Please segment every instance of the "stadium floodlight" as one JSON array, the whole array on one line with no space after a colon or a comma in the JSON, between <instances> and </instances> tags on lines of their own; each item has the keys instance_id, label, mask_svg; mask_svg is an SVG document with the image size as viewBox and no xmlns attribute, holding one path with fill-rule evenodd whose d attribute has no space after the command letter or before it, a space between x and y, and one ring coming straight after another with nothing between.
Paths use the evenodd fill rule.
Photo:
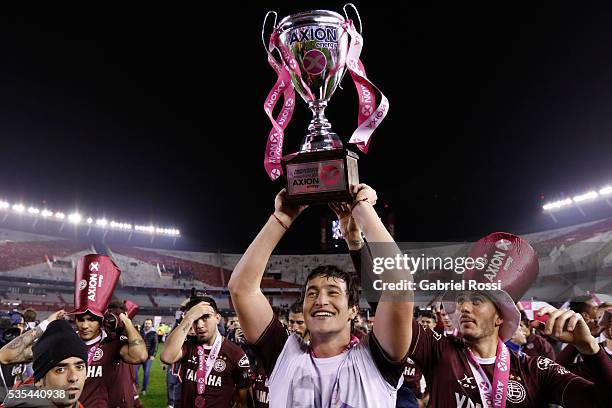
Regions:
<instances>
[{"instance_id":1,"label":"stadium floodlight","mask_svg":"<svg viewBox=\"0 0 612 408\"><path fill-rule=\"evenodd\" d=\"M96 221L96 225L103 227L106 227L108 223L109 222L105 219L103 218L101 219L97 219Z\"/></svg>"},{"instance_id":2,"label":"stadium floodlight","mask_svg":"<svg viewBox=\"0 0 612 408\"><path fill-rule=\"evenodd\" d=\"M28 210L29 213L31 214L35 214L35 215L40 213L40 210L39 209L34 207L30 207Z\"/></svg>"},{"instance_id":3,"label":"stadium floodlight","mask_svg":"<svg viewBox=\"0 0 612 408\"><path fill-rule=\"evenodd\" d=\"M88 224L92 224L93 223L93 219L90 217L89 218L88 217L86 221Z\"/></svg>"},{"instance_id":4,"label":"stadium floodlight","mask_svg":"<svg viewBox=\"0 0 612 408\"><path fill-rule=\"evenodd\" d=\"M547 211L557 209L571 205L574 201L570 198L565 199L545 204L542 208Z\"/></svg>"},{"instance_id":5,"label":"stadium floodlight","mask_svg":"<svg viewBox=\"0 0 612 408\"><path fill-rule=\"evenodd\" d=\"M72 223L77 224L81 222L82 216L78 213L74 212L76 213L73 213L68 216L68 220Z\"/></svg>"},{"instance_id":6,"label":"stadium floodlight","mask_svg":"<svg viewBox=\"0 0 612 408\"><path fill-rule=\"evenodd\" d=\"M0 209L6 209L10 207L10 203L9 203L5 201L0 201Z\"/></svg>"},{"instance_id":7,"label":"stadium floodlight","mask_svg":"<svg viewBox=\"0 0 612 408\"><path fill-rule=\"evenodd\" d=\"M612 195L612 186L607 186L599 190L599 195Z\"/></svg>"},{"instance_id":8,"label":"stadium floodlight","mask_svg":"<svg viewBox=\"0 0 612 408\"><path fill-rule=\"evenodd\" d=\"M59 219L63 219L62 220L65 218L65 214L62 212L56 212L55 217Z\"/></svg>"},{"instance_id":9,"label":"stadium floodlight","mask_svg":"<svg viewBox=\"0 0 612 408\"><path fill-rule=\"evenodd\" d=\"M12 209L16 212L21 213L25 210L25 206L21 204L14 204L12 207Z\"/></svg>"},{"instance_id":10,"label":"stadium floodlight","mask_svg":"<svg viewBox=\"0 0 612 408\"><path fill-rule=\"evenodd\" d=\"M46 209L44 209L41 211L41 215L44 217L48 217L53 216L53 212Z\"/></svg>"},{"instance_id":11,"label":"stadium floodlight","mask_svg":"<svg viewBox=\"0 0 612 408\"><path fill-rule=\"evenodd\" d=\"M595 191L591 191L584 194L578 195L573 197L573 202L577 203L589 200L595 199L600 195Z\"/></svg>"}]
</instances>

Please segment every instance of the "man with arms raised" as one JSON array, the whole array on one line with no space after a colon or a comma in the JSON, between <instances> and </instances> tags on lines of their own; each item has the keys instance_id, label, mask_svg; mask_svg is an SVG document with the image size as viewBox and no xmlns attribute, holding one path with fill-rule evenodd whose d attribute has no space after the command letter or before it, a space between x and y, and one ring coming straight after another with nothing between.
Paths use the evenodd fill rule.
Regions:
<instances>
[{"instance_id":1,"label":"man with arms raised","mask_svg":"<svg viewBox=\"0 0 612 408\"><path fill-rule=\"evenodd\" d=\"M569 373L565 368L544 357L520 356L508 350L504 342L511 338L519 324L520 316L515 304L534 281L538 270L538 259L529 244L518 237L505 233L494 233L482 239L474 245L470 256L488 258L488 264L484 270L471 269L465 272L464 279L481 282L501 280L503 290L448 292L443 298L444 308L460 331L460 337L446 337L413 323L412 339L409 355L423 371L430 390L430 405L441 408L456 407L542 407L549 403L561 405L566 408L603 406L603 402L612 387L612 366L590 332L582 316L572 311L543 308L540 313L550 315L544 331L558 340L572 344L578 349L597 379L595 384Z\"/></svg>"},{"instance_id":2,"label":"man with arms raised","mask_svg":"<svg viewBox=\"0 0 612 408\"><path fill-rule=\"evenodd\" d=\"M187 310L181 322L170 334L160 355L161 361L167 364L180 363L180 370L179 377L182 383L181 392L181 408L197 407L218 408L231 406L233 398L237 394L238 406L246 408L248 389L251 383L250 374L250 363L245 353L240 347L224 338L218 331L218 325L221 319L214 299L195 293L187 305ZM186 340L189 332L193 327L197 337L193 340Z\"/></svg>"},{"instance_id":3,"label":"man with arms raised","mask_svg":"<svg viewBox=\"0 0 612 408\"><path fill-rule=\"evenodd\" d=\"M270 408L301 407L394 407L396 396L410 340L412 313L412 302L402 298L394 299L383 294L378 305L373 332L360 342L351 335L351 323L358 312L359 297L356 283L351 275L333 266L323 266L313 269L305 283L303 315L311 337L310 345L305 344L297 334L289 335L273 314L272 308L260 289L260 285L266 265L272 252L289 227L304 208L287 204L284 189L276 196L274 212L247 250L233 272L228 286L247 340L252 343L269 377ZM376 192L364 184L354 187L355 200L351 205L354 219L370 242L386 243L397 254L397 247L373 208L376 201Z\"/></svg>"}]
</instances>

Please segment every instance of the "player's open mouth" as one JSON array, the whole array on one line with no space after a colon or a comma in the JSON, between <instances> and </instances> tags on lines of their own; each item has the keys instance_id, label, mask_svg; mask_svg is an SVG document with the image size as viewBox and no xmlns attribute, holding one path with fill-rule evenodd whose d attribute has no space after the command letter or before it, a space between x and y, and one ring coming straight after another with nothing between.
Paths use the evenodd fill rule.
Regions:
<instances>
[{"instance_id":1,"label":"player's open mouth","mask_svg":"<svg viewBox=\"0 0 612 408\"><path fill-rule=\"evenodd\" d=\"M316 318L324 318L333 317L334 315L334 313L327 311L318 311L311 314L311 315Z\"/></svg>"}]
</instances>

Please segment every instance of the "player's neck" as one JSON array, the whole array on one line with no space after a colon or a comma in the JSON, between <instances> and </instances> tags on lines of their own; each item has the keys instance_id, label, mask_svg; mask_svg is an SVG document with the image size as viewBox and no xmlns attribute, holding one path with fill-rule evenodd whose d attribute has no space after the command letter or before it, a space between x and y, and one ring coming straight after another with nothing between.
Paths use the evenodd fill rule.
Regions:
<instances>
[{"instance_id":1,"label":"player's neck","mask_svg":"<svg viewBox=\"0 0 612 408\"><path fill-rule=\"evenodd\" d=\"M208 341L204 341L203 344L205 346L212 346L216 340L217 336L220 336L219 332L217 330L213 336L211 336L211 337Z\"/></svg>"},{"instance_id":2,"label":"player's neck","mask_svg":"<svg viewBox=\"0 0 612 408\"><path fill-rule=\"evenodd\" d=\"M475 356L481 358L490 358L496 356L498 340L497 333L484 337L478 339L473 342L467 342L468 346Z\"/></svg>"},{"instance_id":3,"label":"player's neck","mask_svg":"<svg viewBox=\"0 0 612 408\"><path fill-rule=\"evenodd\" d=\"M311 348L317 358L327 358L336 356L343 353L346 349L350 342L350 331L348 332L336 333L328 335L324 334L314 335L311 332Z\"/></svg>"},{"instance_id":4,"label":"player's neck","mask_svg":"<svg viewBox=\"0 0 612 408\"><path fill-rule=\"evenodd\" d=\"M606 347L610 350L612 350L612 339L606 337L605 339Z\"/></svg>"}]
</instances>

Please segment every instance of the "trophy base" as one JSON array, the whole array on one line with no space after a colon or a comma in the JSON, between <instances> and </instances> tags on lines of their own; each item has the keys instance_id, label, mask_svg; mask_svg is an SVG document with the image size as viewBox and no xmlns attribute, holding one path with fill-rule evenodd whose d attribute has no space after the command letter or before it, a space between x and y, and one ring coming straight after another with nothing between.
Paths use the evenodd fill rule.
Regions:
<instances>
[{"instance_id":1,"label":"trophy base","mask_svg":"<svg viewBox=\"0 0 612 408\"><path fill-rule=\"evenodd\" d=\"M351 187L359 183L358 168L357 163L358 157L355 153L344 148L309 152L301 152L288 155L282 158L282 167L287 179L287 202L293 204L326 204L332 202L352 202Z\"/></svg>"}]
</instances>

